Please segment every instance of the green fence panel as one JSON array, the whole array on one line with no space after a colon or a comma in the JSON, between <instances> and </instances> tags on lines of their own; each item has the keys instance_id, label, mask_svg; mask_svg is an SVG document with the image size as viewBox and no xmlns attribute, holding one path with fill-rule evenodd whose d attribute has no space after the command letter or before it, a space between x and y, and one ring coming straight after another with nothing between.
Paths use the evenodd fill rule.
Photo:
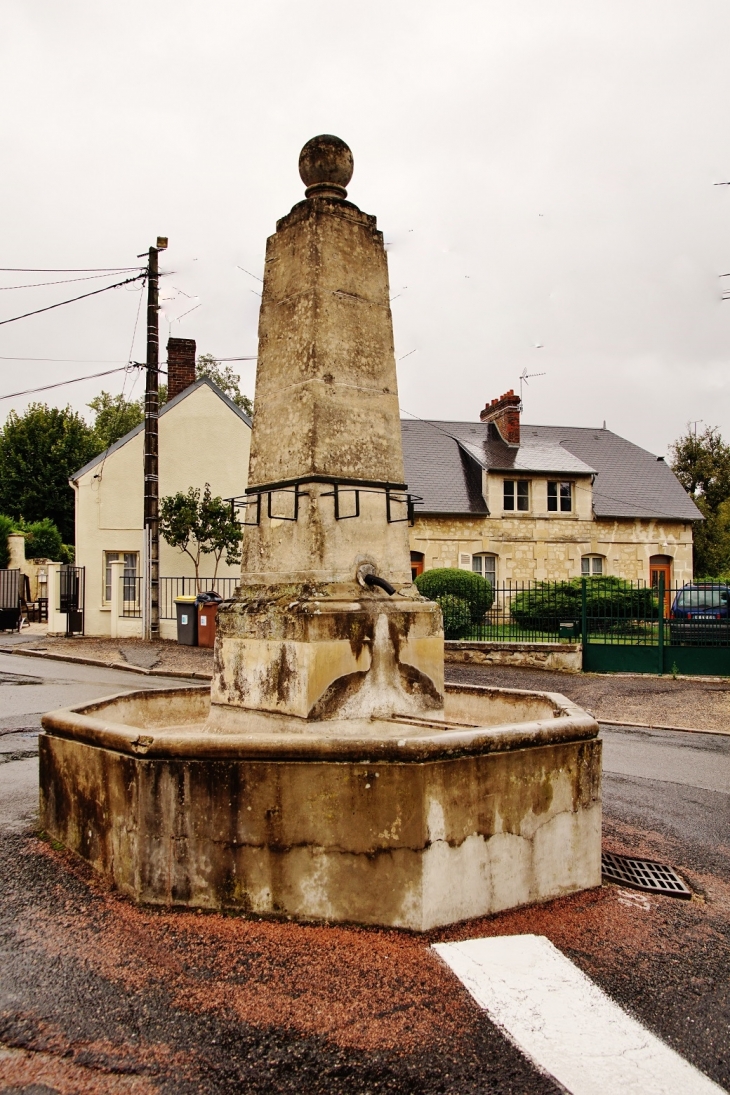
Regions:
<instances>
[{"instance_id":1,"label":"green fence panel","mask_svg":"<svg viewBox=\"0 0 730 1095\"><path fill-rule=\"evenodd\" d=\"M717 646L709 647L694 647L684 646L678 647L664 646L663 667L664 673L669 674L676 673L684 675L730 676L730 648Z\"/></svg>"},{"instance_id":2,"label":"green fence panel","mask_svg":"<svg viewBox=\"0 0 730 1095\"><path fill-rule=\"evenodd\" d=\"M661 672L657 647L645 645L635 646L615 644L588 643L583 645L583 671L588 672L604 673L619 672L656 674Z\"/></svg>"}]
</instances>

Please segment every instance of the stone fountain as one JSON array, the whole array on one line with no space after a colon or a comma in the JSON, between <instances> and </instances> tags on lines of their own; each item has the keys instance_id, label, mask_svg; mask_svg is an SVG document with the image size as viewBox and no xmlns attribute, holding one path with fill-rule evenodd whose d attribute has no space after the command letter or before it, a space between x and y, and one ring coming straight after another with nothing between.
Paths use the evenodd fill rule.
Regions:
<instances>
[{"instance_id":1,"label":"stone fountain","mask_svg":"<svg viewBox=\"0 0 730 1095\"><path fill-rule=\"evenodd\" d=\"M42 827L139 903L242 911L305 920L361 923L423 930L600 885L600 751L597 722L561 695L479 687L444 687L442 618L436 605L423 599L412 584L407 530L414 504L404 480L386 254L375 220L345 199L354 164L348 146L330 135L308 141L299 158L305 193L268 241L260 321L254 421L247 496L234 502L245 515L241 584L233 601L219 610L212 687L129 693L44 716L40 747Z\"/></svg>"}]
</instances>

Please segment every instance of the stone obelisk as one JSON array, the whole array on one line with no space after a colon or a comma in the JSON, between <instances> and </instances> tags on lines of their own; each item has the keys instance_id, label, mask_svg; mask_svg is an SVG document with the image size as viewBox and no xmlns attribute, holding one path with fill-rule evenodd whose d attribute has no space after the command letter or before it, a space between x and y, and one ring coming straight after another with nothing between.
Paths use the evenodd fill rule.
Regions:
<instances>
[{"instance_id":1,"label":"stone obelisk","mask_svg":"<svg viewBox=\"0 0 730 1095\"><path fill-rule=\"evenodd\" d=\"M345 199L354 164L351 151L339 138L323 134L305 144L298 162L306 196L279 223L268 241L259 328L259 347L240 590L235 603L220 612L213 689L213 721L217 704L312 720L439 712L443 706L443 641L439 609L420 598L411 581L407 525L413 509L404 476L387 264L382 235L373 218Z\"/></svg>"}]
</instances>

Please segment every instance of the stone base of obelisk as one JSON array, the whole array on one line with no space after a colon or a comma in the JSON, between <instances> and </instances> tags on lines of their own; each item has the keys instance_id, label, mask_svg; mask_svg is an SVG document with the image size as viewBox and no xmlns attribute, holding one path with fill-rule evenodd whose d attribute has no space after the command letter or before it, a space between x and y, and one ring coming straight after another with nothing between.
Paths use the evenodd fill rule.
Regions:
<instances>
[{"instance_id":1,"label":"stone base of obelisk","mask_svg":"<svg viewBox=\"0 0 730 1095\"><path fill-rule=\"evenodd\" d=\"M445 714L439 719L403 717L315 721L250 712L238 727L213 729L208 721L210 700L207 687L133 693L44 716L40 745L41 827L83 858L110 883L139 903L250 912L256 915L424 930L598 886L601 880L601 748L594 719L557 694L466 687L447 690Z\"/></svg>"},{"instance_id":2,"label":"stone base of obelisk","mask_svg":"<svg viewBox=\"0 0 730 1095\"><path fill-rule=\"evenodd\" d=\"M222 606L218 611L211 714L213 724L234 727L253 710L311 720L362 718L383 715L430 715L443 710L444 669L442 620L438 605L422 598L366 593L355 584L323 587L318 593L295 585L265 590L241 589L234 603Z\"/></svg>"}]
</instances>

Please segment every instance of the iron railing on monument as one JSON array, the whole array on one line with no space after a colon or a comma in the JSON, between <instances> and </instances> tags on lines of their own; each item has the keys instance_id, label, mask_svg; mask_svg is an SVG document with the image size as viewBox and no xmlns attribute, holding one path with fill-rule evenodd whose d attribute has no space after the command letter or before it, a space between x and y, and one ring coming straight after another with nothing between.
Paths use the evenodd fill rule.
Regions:
<instances>
[{"instance_id":1,"label":"iron railing on monument","mask_svg":"<svg viewBox=\"0 0 730 1095\"><path fill-rule=\"evenodd\" d=\"M183 577L160 577L159 582L159 619L172 620L176 619L175 599L184 596L193 596L199 593L215 591L225 599L231 598L240 580L238 577L197 578ZM127 618L142 618L143 578L132 576L120 576L121 588L121 616Z\"/></svg>"}]
</instances>

